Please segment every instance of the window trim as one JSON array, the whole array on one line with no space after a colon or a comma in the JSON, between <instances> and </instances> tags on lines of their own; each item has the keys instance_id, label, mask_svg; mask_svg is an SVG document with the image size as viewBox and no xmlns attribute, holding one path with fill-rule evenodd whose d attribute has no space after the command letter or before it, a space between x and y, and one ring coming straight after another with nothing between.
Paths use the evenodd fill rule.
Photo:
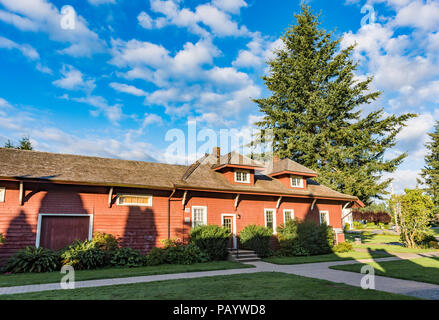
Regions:
<instances>
[{"instance_id":1,"label":"window trim","mask_svg":"<svg viewBox=\"0 0 439 320\"><path fill-rule=\"evenodd\" d=\"M116 200L116 204L119 206L133 206L138 207L136 206L148 207L152 207L153 203L153 196L150 194L127 194L123 193L125 194L117 194ZM149 198L149 200L147 204L141 204L125 203L120 203L119 198L125 196L130 197L134 197Z\"/></svg>"},{"instance_id":2,"label":"window trim","mask_svg":"<svg viewBox=\"0 0 439 320\"><path fill-rule=\"evenodd\" d=\"M293 220L295 219L295 214L294 209L284 209L283 212L283 221L285 225L286 221L285 219L286 215L286 212L290 211L290 216L292 221Z\"/></svg>"},{"instance_id":3,"label":"window trim","mask_svg":"<svg viewBox=\"0 0 439 320\"><path fill-rule=\"evenodd\" d=\"M195 227L194 222L195 222L194 217L194 209L203 209L204 211L203 221L203 225L207 225L207 206L192 206L191 211L192 209L192 222L191 224L193 229Z\"/></svg>"},{"instance_id":4,"label":"window trim","mask_svg":"<svg viewBox=\"0 0 439 320\"><path fill-rule=\"evenodd\" d=\"M251 176L250 178L251 172L249 170L237 169L235 169L234 172L234 181L237 183L245 183L249 184L251 181ZM243 173L247 173L247 180L245 181L237 181L237 173L239 172Z\"/></svg>"},{"instance_id":5,"label":"window trim","mask_svg":"<svg viewBox=\"0 0 439 320\"><path fill-rule=\"evenodd\" d=\"M264 211L264 223L266 228L267 226L267 214L266 216L267 211L272 211L273 213L273 234L277 234L277 228L276 213L276 209L272 208L265 208Z\"/></svg>"},{"instance_id":6,"label":"window trim","mask_svg":"<svg viewBox=\"0 0 439 320\"><path fill-rule=\"evenodd\" d=\"M327 210L321 210L320 209L319 214L320 225L322 225L322 213L328 214L327 215L327 224L329 227L330 223L330 218L329 211Z\"/></svg>"},{"instance_id":7,"label":"window trim","mask_svg":"<svg viewBox=\"0 0 439 320\"><path fill-rule=\"evenodd\" d=\"M5 198L6 188L4 187L0 187L0 203L4 203L5 202Z\"/></svg>"},{"instance_id":8,"label":"window trim","mask_svg":"<svg viewBox=\"0 0 439 320\"><path fill-rule=\"evenodd\" d=\"M304 180L303 176L293 175L291 175L290 178L290 186L293 188L304 188ZM300 185L297 186L292 184L293 178L297 179L298 177L300 180Z\"/></svg>"}]
</instances>

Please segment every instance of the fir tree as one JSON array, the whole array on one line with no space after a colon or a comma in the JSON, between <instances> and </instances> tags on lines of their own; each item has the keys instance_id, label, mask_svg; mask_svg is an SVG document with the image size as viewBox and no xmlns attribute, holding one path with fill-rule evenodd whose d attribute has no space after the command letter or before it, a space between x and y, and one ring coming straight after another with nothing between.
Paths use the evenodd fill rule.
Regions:
<instances>
[{"instance_id":1,"label":"fir tree","mask_svg":"<svg viewBox=\"0 0 439 320\"><path fill-rule=\"evenodd\" d=\"M5 143L4 148L11 148L23 150L33 150L33 147L29 137L22 137L17 146L15 146L11 140L9 140Z\"/></svg>"},{"instance_id":2,"label":"fir tree","mask_svg":"<svg viewBox=\"0 0 439 320\"><path fill-rule=\"evenodd\" d=\"M422 170L421 175L427 187L426 190L430 196L433 202L434 206L434 213L439 215L439 121L437 121L434 128L434 132L429 134L431 141L427 142L426 146L428 150L428 153L425 157L425 161L426 165Z\"/></svg>"},{"instance_id":3,"label":"fir tree","mask_svg":"<svg viewBox=\"0 0 439 320\"><path fill-rule=\"evenodd\" d=\"M395 145L395 137L408 119L417 115L409 114L385 116L382 108L363 116L360 106L375 101L382 92L370 92L369 87L372 77L359 81L354 78L357 65L350 57L355 46L340 50L340 39L333 40L333 33L320 29L319 17L313 14L309 6L302 4L302 13L295 16L297 23L288 29L282 38L285 48L275 51L275 57L269 61L270 73L262 78L272 95L266 98L254 99L265 118L256 123L262 130L272 129L274 138L274 153L283 158L289 158L315 170L320 173L318 181L341 192L357 196L366 203L370 203L372 197L381 199L392 179L381 180L382 172L393 172L406 156L404 153L390 160L384 160L384 152Z\"/></svg>"}]
</instances>

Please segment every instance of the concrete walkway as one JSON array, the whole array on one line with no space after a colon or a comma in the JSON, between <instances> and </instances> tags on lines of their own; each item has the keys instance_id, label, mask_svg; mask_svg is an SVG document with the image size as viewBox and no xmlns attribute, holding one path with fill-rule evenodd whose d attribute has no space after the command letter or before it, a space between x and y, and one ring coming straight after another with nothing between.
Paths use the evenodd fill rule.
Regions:
<instances>
[{"instance_id":1,"label":"concrete walkway","mask_svg":"<svg viewBox=\"0 0 439 320\"><path fill-rule=\"evenodd\" d=\"M277 265L260 261L247 263L255 266L255 268L222 270L201 272L194 272L133 277L82 281L77 281L74 288L100 287L105 286L150 282L168 280L185 279L225 275L244 274L248 274L260 272L281 272L330 281L360 287L363 274L329 269L330 266L360 263L390 261L423 257L439 256L439 253L425 254L394 254L398 257L392 257L375 259L342 261L334 262L315 263L292 265ZM439 285L425 283L379 276L375 276L375 289L377 290L423 298L439 300ZM44 284L8 287L0 287L0 295L36 292L55 290L63 290L58 282L49 284Z\"/></svg>"}]
</instances>

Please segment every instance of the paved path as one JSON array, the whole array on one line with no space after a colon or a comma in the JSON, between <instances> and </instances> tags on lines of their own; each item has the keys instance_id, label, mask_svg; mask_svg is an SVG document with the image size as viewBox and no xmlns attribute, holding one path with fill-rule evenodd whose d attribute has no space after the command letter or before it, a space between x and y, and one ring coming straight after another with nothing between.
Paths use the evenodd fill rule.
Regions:
<instances>
[{"instance_id":1,"label":"paved path","mask_svg":"<svg viewBox=\"0 0 439 320\"><path fill-rule=\"evenodd\" d=\"M248 264L254 265L256 268L223 270L200 272L195 272L121 278L81 281L75 282L75 288L81 288L107 286L125 284L142 283L166 280L184 279L206 277L223 275L246 274L261 272L281 272L346 284L359 287L364 274L329 269L330 266L357 263L391 261L403 259L411 259L419 257L424 257L439 256L439 253L427 254L394 254L398 257L391 257L375 259L342 261L334 262L315 263L292 265L279 265L263 262L248 262ZM423 298L439 300L439 285L435 285L426 283L376 276L375 279L375 289L377 290ZM54 290L61 290L60 283L52 283L50 284L44 284L8 287L0 287L0 295L35 292Z\"/></svg>"}]
</instances>

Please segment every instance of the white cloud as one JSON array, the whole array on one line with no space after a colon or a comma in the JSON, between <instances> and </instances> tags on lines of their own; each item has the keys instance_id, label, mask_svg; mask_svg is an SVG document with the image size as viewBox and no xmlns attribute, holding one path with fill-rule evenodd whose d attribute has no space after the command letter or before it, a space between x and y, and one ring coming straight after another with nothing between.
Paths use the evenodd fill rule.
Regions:
<instances>
[{"instance_id":1,"label":"white cloud","mask_svg":"<svg viewBox=\"0 0 439 320\"><path fill-rule=\"evenodd\" d=\"M406 6L402 7L398 12L394 22L398 26L406 26L418 28L428 30L437 31L439 27L439 3L436 1L430 1L426 2L417 0L419 1L413 1Z\"/></svg>"},{"instance_id":2,"label":"white cloud","mask_svg":"<svg viewBox=\"0 0 439 320\"><path fill-rule=\"evenodd\" d=\"M110 120L113 124L118 125L118 121L122 119L122 113L121 104L110 105L104 97L98 96L85 96L87 97L75 98L70 98L74 101L87 104L95 107L97 109L90 112L93 116L97 116L102 113Z\"/></svg>"},{"instance_id":3,"label":"white cloud","mask_svg":"<svg viewBox=\"0 0 439 320\"><path fill-rule=\"evenodd\" d=\"M112 82L111 84L110 82L110 87L120 92L122 92L137 96L145 96L147 93L144 91L134 86L120 83Z\"/></svg>"},{"instance_id":4,"label":"white cloud","mask_svg":"<svg viewBox=\"0 0 439 320\"><path fill-rule=\"evenodd\" d=\"M242 72L237 71L236 69L231 67L221 68L217 66L207 71L206 71L208 78L213 82L217 84L238 87L251 84L253 82L249 78L247 74Z\"/></svg>"},{"instance_id":5,"label":"white cloud","mask_svg":"<svg viewBox=\"0 0 439 320\"><path fill-rule=\"evenodd\" d=\"M218 8L224 11L232 13L237 14L239 13L241 8L246 7L247 7L247 3L243 0L212 0L212 4Z\"/></svg>"},{"instance_id":6,"label":"white cloud","mask_svg":"<svg viewBox=\"0 0 439 320\"><path fill-rule=\"evenodd\" d=\"M0 48L12 49L16 49L20 51L23 55L32 60L38 60L40 57L37 51L31 46L27 44L19 44L11 40L4 37L0 36Z\"/></svg>"},{"instance_id":7,"label":"white cloud","mask_svg":"<svg viewBox=\"0 0 439 320\"><path fill-rule=\"evenodd\" d=\"M11 24L20 29L20 30L45 32L49 35L51 39L60 42L69 44L69 46L59 51L61 53L70 55L75 57L84 56L90 56L94 53L103 51L106 45L98 36L95 32L91 31L88 27L87 21L79 15L76 16L74 29L64 30L61 26L61 20L63 17L60 11L51 3L45 0L0 0L0 3L9 11L0 11L0 20Z\"/></svg>"},{"instance_id":8,"label":"white cloud","mask_svg":"<svg viewBox=\"0 0 439 320\"><path fill-rule=\"evenodd\" d=\"M59 72L63 75L60 79L53 81L53 85L69 90L83 90L87 92L92 92L95 87L95 80L91 79L85 80L83 75L80 71L69 65L63 65L63 67Z\"/></svg>"},{"instance_id":9,"label":"white cloud","mask_svg":"<svg viewBox=\"0 0 439 320\"><path fill-rule=\"evenodd\" d=\"M246 6L245 2L241 0L232 1L226 0L215 1L214 5L208 4L197 5L194 12L187 8L180 8L178 0L168 0L164 1L158 0L151 0L150 2L152 11L162 15L155 19L150 18L145 12L141 12L138 18L140 25L148 29L154 28L162 28L168 25L173 25L186 28L193 33L203 37L208 37L209 33L204 26L208 27L212 33L218 36L247 36L250 34L246 27L238 25L227 12L238 13L240 8Z\"/></svg>"},{"instance_id":10,"label":"white cloud","mask_svg":"<svg viewBox=\"0 0 439 320\"><path fill-rule=\"evenodd\" d=\"M114 4L117 2L114 0L88 0L89 3L95 6L101 5L104 4Z\"/></svg>"},{"instance_id":11,"label":"white cloud","mask_svg":"<svg viewBox=\"0 0 439 320\"><path fill-rule=\"evenodd\" d=\"M154 124L158 125L162 125L163 123L163 119L159 116L155 114L149 114L145 113L144 117L143 124L142 123L143 128Z\"/></svg>"}]
</instances>

